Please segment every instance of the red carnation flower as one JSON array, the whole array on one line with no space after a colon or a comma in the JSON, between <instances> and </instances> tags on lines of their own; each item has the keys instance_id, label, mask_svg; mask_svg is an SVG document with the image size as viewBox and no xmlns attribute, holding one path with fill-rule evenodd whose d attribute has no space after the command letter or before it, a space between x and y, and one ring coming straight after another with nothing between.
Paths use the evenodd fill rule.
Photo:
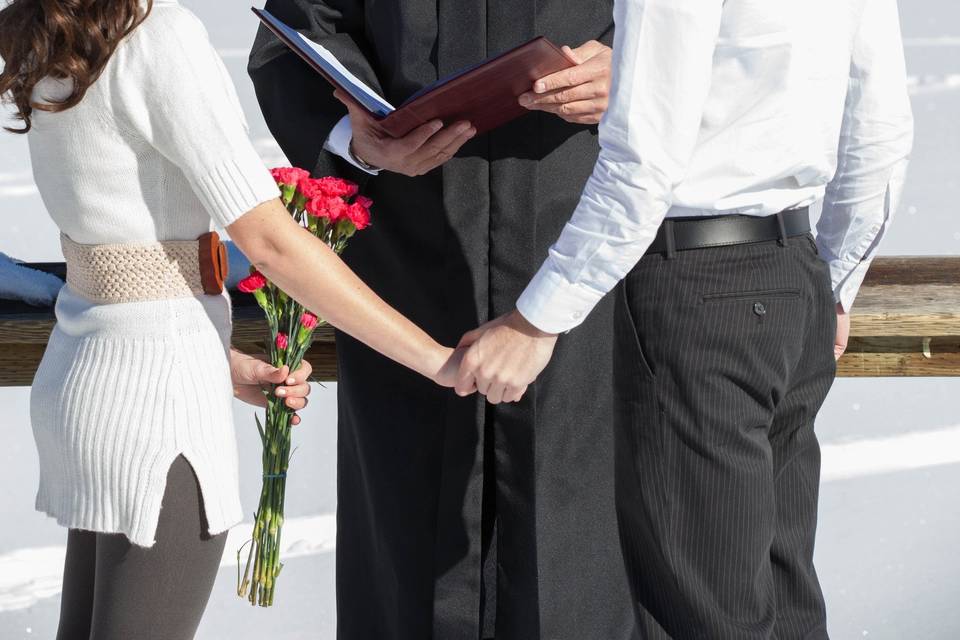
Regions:
<instances>
[{"instance_id":1,"label":"red carnation flower","mask_svg":"<svg viewBox=\"0 0 960 640\"><path fill-rule=\"evenodd\" d=\"M287 333L279 332L276 338L276 347L281 350L286 350L288 346L288 338Z\"/></svg>"},{"instance_id":2,"label":"red carnation flower","mask_svg":"<svg viewBox=\"0 0 960 640\"><path fill-rule=\"evenodd\" d=\"M346 216L353 224L357 230L362 230L369 226L371 217L369 209L359 202L355 202L347 207Z\"/></svg>"},{"instance_id":3,"label":"red carnation flower","mask_svg":"<svg viewBox=\"0 0 960 640\"><path fill-rule=\"evenodd\" d=\"M301 326L309 330L313 329L317 326L318 322L318 317L312 313L306 312L301 315L300 322Z\"/></svg>"},{"instance_id":4,"label":"red carnation flower","mask_svg":"<svg viewBox=\"0 0 960 640\"><path fill-rule=\"evenodd\" d=\"M267 283L266 277L257 270L247 277L241 280L238 284L238 288L241 292L248 293L253 293L263 288Z\"/></svg>"},{"instance_id":5,"label":"red carnation flower","mask_svg":"<svg viewBox=\"0 0 960 640\"><path fill-rule=\"evenodd\" d=\"M365 208L370 209L373 205L373 200L367 197L359 194L355 200L355 203L359 204Z\"/></svg>"},{"instance_id":6,"label":"red carnation flower","mask_svg":"<svg viewBox=\"0 0 960 640\"><path fill-rule=\"evenodd\" d=\"M271 170L271 174L276 182L281 185L296 187L300 182L309 178L309 172L301 168L287 167L275 168Z\"/></svg>"},{"instance_id":7,"label":"red carnation flower","mask_svg":"<svg viewBox=\"0 0 960 640\"><path fill-rule=\"evenodd\" d=\"M326 219L334 223L346 215L348 206L342 198L321 195L308 201L305 212L314 217Z\"/></svg>"},{"instance_id":8,"label":"red carnation flower","mask_svg":"<svg viewBox=\"0 0 960 640\"><path fill-rule=\"evenodd\" d=\"M301 182L298 187L300 192L308 201L316 198L324 194L321 185L319 184L319 180L310 178L302 181Z\"/></svg>"},{"instance_id":9,"label":"red carnation flower","mask_svg":"<svg viewBox=\"0 0 960 640\"><path fill-rule=\"evenodd\" d=\"M344 179L332 177L323 177L325 178L303 180L300 186L300 191L309 200L322 196L348 198L358 193L359 187L354 183Z\"/></svg>"},{"instance_id":10,"label":"red carnation flower","mask_svg":"<svg viewBox=\"0 0 960 640\"><path fill-rule=\"evenodd\" d=\"M358 185L350 181L344 179L332 177L326 177L319 179L320 185L327 195L334 196L338 196L348 198L357 194L359 190Z\"/></svg>"}]
</instances>

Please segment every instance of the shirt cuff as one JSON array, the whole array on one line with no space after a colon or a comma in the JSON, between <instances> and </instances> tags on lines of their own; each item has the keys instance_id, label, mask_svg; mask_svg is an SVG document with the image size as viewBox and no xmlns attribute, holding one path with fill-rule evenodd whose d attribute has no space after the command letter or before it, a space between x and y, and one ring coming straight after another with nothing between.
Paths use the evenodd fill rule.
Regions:
<instances>
[{"instance_id":1,"label":"shirt cuff","mask_svg":"<svg viewBox=\"0 0 960 640\"><path fill-rule=\"evenodd\" d=\"M579 284L571 283L552 267L549 259L537 273L517 301L517 309L525 319L542 331L554 334L564 333L580 325L602 298L604 294Z\"/></svg>"},{"instance_id":2,"label":"shirt cuff","mask_svg":"<svg viewBox=\"0 0 960 640\"><path fill-rule=\"evenodd\" d=\"M353 166L371 175L378 175L380 171L373 171L369 170L358 163L350 152L350 146L352 139L352 127L349 116L343 116L338 122L328 136L324 144L324 149L329 152L341 157Z\"/></svg>"},{"instance_id":3,"label":"shirt cuff","mask_svg":"<svg viewBox=\"0 0 960 640\"><path fill-rule=\"evenodd\" d=\"M851 308L873 260L867 260L852 264L837 260L829 264L835 302L839 303L845 312L849 313Z\"/></svg>"}]
</instances>

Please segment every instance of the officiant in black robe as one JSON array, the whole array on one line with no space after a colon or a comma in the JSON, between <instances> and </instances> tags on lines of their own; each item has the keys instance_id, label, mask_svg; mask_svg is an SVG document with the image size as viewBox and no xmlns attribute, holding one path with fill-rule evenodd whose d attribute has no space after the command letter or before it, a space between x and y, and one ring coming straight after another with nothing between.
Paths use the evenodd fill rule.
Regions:
<instances>
[{"instance_id":1,"label":"officiant in black robe","mask_svg":"<svg viewBox=\"0 0 960 640\"><path fill-rule=\"evenodd\" d=\"M338 334L339 378L337 589L339 638L349 640L579 640L627 640L635 637L630 597L618 541L613 488L611 368L612 303L607 299L577 331L561 337L552 363L520 403L488 407L480 395L464 399L393 363L345 335ZM251 58L250 71L267 124L292 163L320 175L340 175L355 180L375 202L373 226L352 243L344 259L377 293L439 340L453 347L465 332L510 310L574 210L599 151L596 127L569 123L550 113L532 112L504 127L472 139L444 166L416 178L389 172L370 177L322 148L331 130L348 111L332 95L331 87L265 29L260 29ZM572 48L593 39L612 44L612 0L269 0L266 9L326 48L394 105L437 80L540 35Z\"/></svg>"}]
</instances>

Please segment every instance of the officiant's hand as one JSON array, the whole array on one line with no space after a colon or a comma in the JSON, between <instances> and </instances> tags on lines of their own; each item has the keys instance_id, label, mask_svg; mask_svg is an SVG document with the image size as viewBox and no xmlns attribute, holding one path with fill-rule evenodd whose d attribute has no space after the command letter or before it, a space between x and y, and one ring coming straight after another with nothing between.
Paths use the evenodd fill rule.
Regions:
<instances>
[{"instance_id":1,"label":"officiant's hand","mask_svg":"<svg viewBox=\"0 0 960 640\"><path fill-rule=\"evenodd\" d=\"M469 139L476 135L476 130L469 122L461 121L444 127L442 121L436 120L425 123L401 138L394 138L388 135L373 117L347 98L341 91L337 90L334 94L348 109L353 136L352 145L353 153L365 162L376 167L411 177L425 174L450 160Z\"/></svg>"},{"instance_id":2,"label":"officiant's hand","mask_svg":"<svg viewBox=\"0 0 960 640\"><path fill-rule=\"evenodd\" d=\"M260 356L253 356L231 349L230 354L231 376L235 398L255 406L266 407L267 401L264 390L276 385L273 392L277 397L285 398L285 406L295 411L302 410L307 404L311 389L308 381L313 369L309 362L303 361L298 369L291 374L287 366L275 368ZM292 421L294 425L299 424L300 418L295 415Z\"/></svg>"},{"instance_id":3,"label":"officiant's hand","mask_svg":"<svg viewBox=\"0 0 960 640\"><path fill-rule=\"evenodd\" d=\"M557 115L567 122L592 125L599 123L608 106L612 68L612 49L597 41L590 41L575 49L564 46L563 51L577 66L549 75L535 82L533 90L520 96L520 104L528 109L545 111Z\"/></svg>"},{"instance_id":4,"label":"officiant's hand","mask_svg":"<svg viewBox=\"0 0 960 640\"><path fill-rule=\"evenodd\" d=\"M531 383L535 381L551 359L558 335L544 332L533 326L516 310L467 333L462 339L458 347L469 347L463 358L456 386L457 394L468 395L475 388L493 404L519 401Z\"/></svg>"}]
</instances>

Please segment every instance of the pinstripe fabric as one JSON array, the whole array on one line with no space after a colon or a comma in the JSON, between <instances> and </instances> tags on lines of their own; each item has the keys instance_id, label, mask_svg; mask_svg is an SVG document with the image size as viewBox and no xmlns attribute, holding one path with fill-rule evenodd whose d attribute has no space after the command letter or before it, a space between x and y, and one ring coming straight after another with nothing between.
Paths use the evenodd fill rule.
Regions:
<instances>
[{"instance_id":1,"label":"pinstripe fabric","mask_svg":"<svg viewBox=\"0 0 960 640\"><path fill-rule=\"evenodd\" d=\"M671 260L657 254L644 257L618 290L615 356L617 509L622 544L643 637L685 639L826 638L824 603L812 561L816 519L820 451L812 424L836 373L832 349L836 321L827 268L817 255L811 236L790 239L784 247L774 242L681 252Z\"/></svg>"}]
</instances>

